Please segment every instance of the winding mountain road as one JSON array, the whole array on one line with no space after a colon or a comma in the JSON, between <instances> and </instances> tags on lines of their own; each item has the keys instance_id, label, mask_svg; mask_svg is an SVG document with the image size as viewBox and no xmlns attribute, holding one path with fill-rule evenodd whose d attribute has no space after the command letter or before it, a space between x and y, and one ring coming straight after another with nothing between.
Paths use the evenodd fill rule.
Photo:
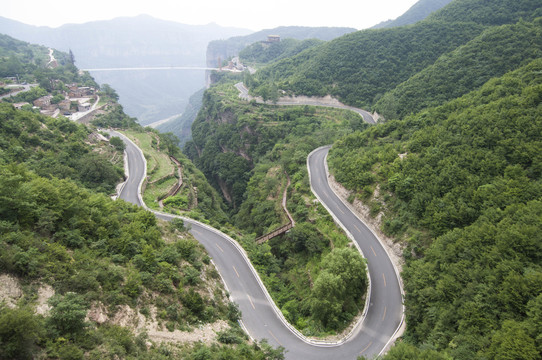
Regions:
<instances>
[{"instance_id":1,"label":"winding mountain road","mask_svg":"<svg viewBox=\"0 0 542 360\"><path fill-rule=\"evenodd\" d=\"M371 357L381 354L392 341L403 322L403 310L401 289L397 274L385 250L376 237L350 210L332 191L327 180L326 158L329 147L324 147L316 150L308 156L308 163L312 188L318 198L347 232L363 252L368 261L371 283L369 299L364 316L347 338L338 343L311 342L300 334L287 323L280 312L274 304L243 249L235 241L219 231L191 219L181 218L191 225L191 233L207 250L224 281L233 301L237 303L242 313L242 324L252 338L260 340L266 338L273 346L283 346L286 350L286 359L305 359L318 360L341 359L355 359L360 355ZM127 180L120 193L120 198L148 209L142 201L141 188L146 172L146 162L140 149L122 134L111 131L111 135L122 137L126 144L126 154L129 172ZM170 220L176 216L153 211L161 219Z\"/></svg>"},{"instance_id":2,"label":"winding mountain road","mask_svg":"<svg viewBox=\"0 0 542 360\"><path fill-rule=\"evenodd\" d=\"M327 107L350 110L356 112L362 117L364 121L371 124L375 124L376 122L373 117L368 111L358 108L346 105L333 98L309 97L281 97L275 102L269 101L265 101L260 97L254 97L250 95L247 87L241 82L235 84L235 86L239 92L239 98L248 101L254 100L258 103L286 106L301 106L305 105Z\"/></svg>"},{"instance_id":3,"label":"winding mountain road","mask_svg":"<svg viewBox=\"0 0 542 360\"><path fill-rule=\"evenodd\" d=\"M24 85L20 84L15 84L12 86L16 87L20 87L24 88L17 91L0 96L0 100L5 98L15 96L20 93L28 91L33 87L39 86L36 84L28 84Z\"/></svg>"}]
</instances>

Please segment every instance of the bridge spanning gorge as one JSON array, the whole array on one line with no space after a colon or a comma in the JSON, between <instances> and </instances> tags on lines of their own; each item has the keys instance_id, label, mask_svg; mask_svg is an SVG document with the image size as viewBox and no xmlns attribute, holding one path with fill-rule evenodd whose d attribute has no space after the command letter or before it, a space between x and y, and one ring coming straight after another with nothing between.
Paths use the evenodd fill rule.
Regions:
<instances>
[{"instance_id":1,"label":"bridge spanning gorge","mask_svg":"<svg viewBox=\"0 0 542 360\"><path fill-rule=\"evenodd\" d=\"M225 67L221 68L204 67L192 66L157 66L153 67L129 67L107 68L97 68L81 69L82 71L95 72L102 72L125 71L137 71L160 70L185 70L208 71L221 71L240 72L240 70L234 69L230 69Z\"/></svg>"}]
</instances>

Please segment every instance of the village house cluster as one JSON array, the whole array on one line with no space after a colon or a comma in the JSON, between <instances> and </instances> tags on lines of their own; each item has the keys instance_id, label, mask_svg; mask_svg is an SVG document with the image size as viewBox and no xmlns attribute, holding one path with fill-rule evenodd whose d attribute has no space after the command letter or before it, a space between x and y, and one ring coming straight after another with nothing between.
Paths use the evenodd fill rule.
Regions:
<instances>
[{"instance_id":1,"label":"village house cluster","mask_svg":"<svg viewBox=\"0 0 542 360\"><path fill-rule=\"evenodd\" d=\"M76 84L67 85L68 90L64 92L64 99L58 102L53 100L54 99L53 95L47 95L39 98L33 101L33 106L40 109L40 113L49 116L55 117L59 115L70 116L77 112L85 112L90 110L94 101L96 100L96 89L92 87L81 87ZM28 104L27 102L13 104L15 107L19 109Z\"/></svg>"}]
</instances>

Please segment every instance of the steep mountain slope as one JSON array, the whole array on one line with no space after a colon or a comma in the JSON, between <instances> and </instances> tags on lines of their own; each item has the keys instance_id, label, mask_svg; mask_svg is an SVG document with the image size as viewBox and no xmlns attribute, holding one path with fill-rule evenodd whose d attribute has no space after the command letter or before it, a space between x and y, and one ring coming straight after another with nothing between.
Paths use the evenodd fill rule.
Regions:
<instances>
[{"instance_id":1,"label":"steep mountain slope","mask_svg":"<svg viewBox=\"0 0 542 360\"><path fill-rule=\"evenodd\" d=\"M408 25L413 24L419 21L423 20L432 13L442 8L454 0L420 0L416 3L409 9L404 14L393 20L388 20L380 23L372 27L372 29L389 28Z\"/></svg>"},{"instance_id":2,"label":"steep mountain slope","mask_svg":"<svg viewBox=\"0 0 542 360\"><path fill-rule=\"evenodd\" d=\"M442 56L434 63L384 95L374 106L375 110L387 118L401 118L409 114L417 112L424 108L438 105L462 95L481 86L492 77L498 77L527 63L534 59L542 57L542 17L533 23L522 22L512 25L505 25L488 29L479 36L448 54Z\"/></svg>"},{"instance_id":3,"label":"steep mountain slope","mask_svg":"<svg viewBox=\"0 0 542 360\"><path fill-rule=\"evenodd\" d=\"M274 43L256 42L242 50L239 54L241 61L246 65L250 65L254 66L261 65L280 60L280 59L294 56L303 51L314 46L321 45L323 41L316 39L299 40L290 38Z\"/></svg>"},{"instance_id":4,"label":"steep mountain slope","mask_svg":"<svg viewBox=\"0 0 542 360\"><path fill-rule=\"evenodd\" d=\"M2 121L0 129L0 158L2 163L24 163L27 168L44 177L54 176L60 179L70 179L75 182L90 189L108 194L113 193L116 185L123 177L122 162L114 167L109 160L114 154L106 148L94 143L95 148L81 145L85 142L89 142L90 130L84 127L79 126L67 119L56 119L40 116L32 113L16 111L11 104L1 103L0 108L0 117Z\"/></svg>"},{"instance_id":5,"label":"steep mountain slope","mask_svg":"<svg viewBox=\"0 0 542 360\"><path fill-rule=\"evenodd\" d=\"M25 41L44 45L65 51L72 50L78 67L83 69L98 68L176 66L205 66L205 52L209 41L230 36L249 34L249 30L221 27L215 24L197 26L187 25L156 19L149 16L142 15L135 17L66 25L56 28L38 27L22 24L15 21L0 17L0 32ZM137 117L142 124L147 124L182 112L190 95L205 85L205 71L186 71L91 72L99 83L107 83L117 90L121 102L129 115Z\"/></svg>"},{"instance_id":6,"label":"steep mountain slope","mask_svg":"<svg viewBox=\"0 0 542 360\"><path fill-rule=\"evenodd\" d=\"M440 10L430 15L427 19L438 20L443 20L453 22L468 22L470 21L485 25L499 26L499 25L515 23L521 19L528 21L536 18L542 16L542 9L539 1L535 0L519 0L515 1L503 0L495 0L491 1L483 0L454 0L452 3Z\"/></svg>"},{"instance_id":7,"label":"steep mountain slope","mask_svg":"<svg viewBox=\"0 0 542 360\"><path fill-rule=\"evenodd\" d=\"M541 10L540 2L528 0L514 1L506 0L493 2L473 0L457 0L422 21L407 27L363 31L347 35L301 53L292 58L280 61L256 73L251 88L255 94L273 88L296 94L313 95L323 95L330 94L349 104L357 106L371 106L385 93L431 64L440 56L471 40L480 34L486 27L518 22L521 18L531 22Z\"/></svg>"},{"instance_id":8,"label":"steep mountain slope","mask_svg":"<svg viewBox=\"0 0 542 360\"><path fill-rule=\"evenodd\" d=\"M539 358L542 350L537 321L541 303L542 270L540 263L542 252L540 237L542 183L541 152L542 60L538 59L526 66L488 82L478 90L436 108L429 109L400 121L393 121L346 137L335 144L330 154L330 167L340 182L354 191L353 195L370 205L374 215L381 216L383 229L389 234L405 240L405 255L407 262L404 272L408 329L405 338L418 347L432 348L455 359L473 359L498 358L498 354L508 353L522 359ZM406 346L399 346L398 353L412 351ZM513 343L506 339L517 338Z\"/></svg>"},{"instance_id":9,"label":"steep mountain slope","mask_svg":"<svg viewBox=\"0 0 542 360\"><path fill-rule=\"evenodd\" d=\"M479 25L471 23L461 25L443 22L424 21L410 27L362 31L346 35L323 45L311 48L290 59L285 59L260 70L254 76L255 84L248 84L257 95L270 85L270 79L275 79L274 86L289 93L317 96L323 96L330 94L339 98L342 102L359 107L366 107L382 94L396 86L435 61L439 56L467 42L481 32L483 28Z\"/></svg>"},{"instance_id":10,"label":"steep mountain slope","mask_svg":"<svg viewBox=\"0 0 542 360\"><path fill-rule=\"evenodd\" d=\"M308 140L315 147L327 144L342 133L365 127L363 120L357 113L330 109L315 109L311 107L285 107L276 112L274 106L249 103L239 98L237 89L233 86L239 79L226 79L207 90L204 96L203 105L192 127L192 140L186 144L184 151L201 170L216 188L221 191L231 206L236 209L245 201L244 194L252 169L259 161L273 151L278 142L284 141L294 143L301 137L313 136ZM337 114L335 120L329 115ZM304 151L311 150L303 146Z\"/></svg>"},{"instance_id":11,"label":"steep mountain slope","mask_svg":"<svg viewBox=\"0 0 542 360\"><path fill-rule=\"evenodd\" d=\"M36 45L32 45L22 41L18 40L6 35L0 34L0 65L0 77L13 77L19 74L30 72L40 66L45 66L49 61L49 50L45 47ZM60 64L65 64L67 60L67 54L62 54L56 51L55 57Z\"/></svg>"}]
</instances>

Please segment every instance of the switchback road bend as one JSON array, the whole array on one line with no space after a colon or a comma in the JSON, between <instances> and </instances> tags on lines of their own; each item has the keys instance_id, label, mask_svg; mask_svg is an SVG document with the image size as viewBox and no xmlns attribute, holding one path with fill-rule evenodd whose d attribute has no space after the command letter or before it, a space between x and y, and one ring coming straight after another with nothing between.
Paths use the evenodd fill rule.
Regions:
<instances>
[{"instance_id":1,"label":"switchback road bend","mask_svg":"<svg viewBox=\"0 0 542 360\"><path fill-rule=\"evenodd\" d=\"M402 321L402 299L400 287L393 267L385 251L376 238L350 211L334 194L328 185L325 167L325 160L328 148L315 150L307 160L310 167L312 185L317 195L351 233L353 237L368 259L372 287L369 306L363 322L354 330L349 338L340 344L319 344L311 343L291 330L281 317L246 255L239 245L229 237L217 230L193 220L182 218L191 225L191 232L198 241L204 245L221 275L233 301L237 302L242 313L242 323L251 337L260 340L266 338L273 346L283 346L286 350L286 358L293 360L305 359L316 360L343 359L356 359L360 354L370 357L380 354L393 337ZM141 151L136 145L120 134L111 132L114 136L119 136L125 140L129 174L128 179L121 192L120 198L138 205L146 207L142 202L140 192L145 173L146 164ZM159 218L170 220L176 216L154 212Z\"/></svg>"}]
</instances>

